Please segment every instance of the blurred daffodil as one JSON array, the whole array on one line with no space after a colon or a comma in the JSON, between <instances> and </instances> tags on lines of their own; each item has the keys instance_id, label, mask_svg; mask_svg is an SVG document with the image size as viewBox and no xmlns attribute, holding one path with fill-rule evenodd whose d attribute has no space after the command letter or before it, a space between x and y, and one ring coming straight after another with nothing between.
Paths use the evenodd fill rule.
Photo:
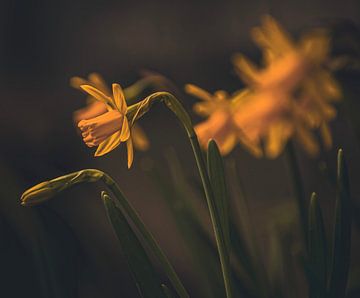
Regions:
<instances>
[{"instance_id":1,"label":"blurred daffodil","mask_svg":"<svg viewBox=\"0 0 360 298\"><path fill-rule=\"evenodd\" d=\"M95 97L88 93L87 102L87 106L81 109L77 110L74 114L74 120L76 125L82 120L88 120L106 113L108 110L105 103L96 99ZM75 77L71 78L70 83L71 86L77 89L82 90L81 85L89 85L94 87L100 91L106 96L111 97L111 91L110 89L104 80L99 74L95 73L90 73L87 80L80 77ZM144 151L148 150L150 144L148 139L145 133L139 124L135 123L131 128L131 134L134 147L138 150Z\"/></svg>"},{"instance_id":2,"label":"blurred daffodil","mask_svg":"<svg viewBox=\"0 0 360 298\"><path fill-rule=\"evenodd\" d=\"M195 130L201 145L206 148L209 140L213 138L216 142L222 155L230 153L237 143L241 143L256 156L260 156L263 154L258 146L249 140L251 139L246 134L246 128L242 129L238 124L235 118L239 105L241 105L248 101L248 100L251 95L248 90L239 91L231 95L229 95L226 91L220 90L212 94L192 84L185 85L186 92L202 100L201 102L194 104L194 111L201 116L209 117L206 120L195 126ZM246 126L247 122L245 119L244 123Z\"/></svg>"},{"instance_id":3,"label":"blurred daffodil","mask_svg":"<svg viewBox=\"0 0 360 298\"><path fill-rule=\"evenodd\" d=\"M328 123L336 116L336 111L331 104L341 98L341 92L339 86L328 70L323 65L328 58L330 38L324 30L315 30L303 36L299 42L295 43L273 18L266 16L263 20L262 26L253 29L252 34L255 41L263 51L264 61L264 66L261 70L242 55L236 55L233 60L237 73L251 91L254 99L264 97L273 102L268 104L278 110L278 116L267 122L267 130L262 136L265 142L265 152L270 157L277 157L289 138L293 136L300 141L306 151L311 155L316 155L320 148L313 135L313 129L320 129L325 148L330 148L332 144L331 134ZM266 102L259 100L258 103L254 102L254 109L261 110L260 101L266 107ZM241 111L240 107L237 119L239 124Z\"/></svg>"},{"instance_id":4,"label":"blurred daffodil","mask_svg":"<svg viewBox=\"0 0 360 298\"><path fill-rule=\"evenodd\" d=\"M82 85L80 86L83 90L106 106L107 112L96 117L79 121L78 126L82 133L83 139L87 146L91 147L98 146L94 156L101 156L113 150L122 142L126 142L128 157L128 168L131 167L133 160L133 144L129 122L126 115L128 107L124 95L123 91L119 84L112 84L112 96L106 96L103 92L92 86L88 85Z\"/></svg>"}]
</instances>

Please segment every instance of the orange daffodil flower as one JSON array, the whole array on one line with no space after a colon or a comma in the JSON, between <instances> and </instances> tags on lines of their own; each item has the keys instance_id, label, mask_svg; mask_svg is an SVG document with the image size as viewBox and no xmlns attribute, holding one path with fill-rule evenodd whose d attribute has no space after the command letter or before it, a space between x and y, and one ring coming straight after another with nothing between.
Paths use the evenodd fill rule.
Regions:
<instances>
[{"instance_id":1,"label":"orange daffodil flower","mask_svg":"<svg viewBox=\"0 0 360 298\"><path fill-rule=\"evenodd\" d=\"M85 91L88 95L87 101L88 105L74 113L74 121L81 131L83 139L87 146L91 147L98 146L94 156L101 156L106 154L114 149L122 142L126 142L128 151L128 167L130 168L133 158L133 146L137 149L143 151L149 149L149 142L143 130L138 124L134 123L131 126L126 116L127 106L122 88L117 84L112 84L112 92L100 75L96 73L92 73L88 75L88 80L78 77L71 78L70 83L74 88Z\"/></svg>"},{"instance_id":2,"label":"orange daffodil flower","mask_svg":"<svg viewBox=\"0 0 360 298\"><path fill-rule=\"evenodd\" d=\"M263 50L265 67L261 70L242 55L235 55L234 60L235 68L239 76L247 84L246 92L238 92L230 96L224 96L224 91L212 95L201 89L192 85L186 85L186 91L202 100L194 106L194 111L200 115L209 118L195 127L201 143L205 146L209 138L213 138L218 142L222 154L228 154L239 140L255 156L260 157L265 153L268 158L276 158L282 151L289 138L294 137L302 144L304 149L311 155L316 155L319 150L318 145L313 134L313 129L319 128L323 139L325 148L330 148L332 143L328 122L336 116L336 112L331 103L341 98L341 92L336 82L322 65L328 57L329 45L329 38L324 31L315 31L303 37L298 45L286 33L275 20L268 16L264 18L262 27L253 29L253 35L256 42Z\"/></svg>"},{"instance_id":3,"label":"orange daffodil flower","mask_svg":"<svg viewBox=\"0 0 360 298\"><path fill-rule=\"evenodd\" d=\"M87 106L81 109L77 110L74 114L74 120L76 125L82 120L87 120L101 115L107 112L108 110L105 103L96 99L92 95L88 94L87 101ZM89 85L94 87L99 90L107 96L111 98L111 91L107 84L102 77L97 73L90 73L87 80L80 77L73 77L70 81L70 85L76 89L83 90L80 86L83 85ZM149 149L150 143L144 131L140 125L135 122L131 127L131 132L134 148L141 151L145 151Z\"/></svg>"},{"instance_id":4,"label":"orange daffodil flower","mask_svg":"<svg viewBox=\"0 0 360 298\"><path fill-rule=\"evenodd\" d=\"M264 16L262 26L253 29L252 34L255 41L263 52L265 68L259 69L240 54L234 57L235 70L256 96L266 93L273 98L273 105L285 107L284 113L279 113L268 126L268 131L264 133L265 149L266 154L270 157L278 156L289 138L293 136L300 142L305 150L312 156L317 155L319 151L319 146L313 134L313 129L319 129L326 149L331 148L332 144L331 134L328 123L336 117L336 109L330 104L341 99L341 92L337 83L330 73L323 65L328 58L330 38L324 30L315 30L303 36L297 44L291 38L271 16Z\"/></svg>"},{"instance_id":5,"label":"orange daffodil flower","mask_svg":"<svg viewBox=\"0 0 360 298\"><path fill-rule=\"evenodd\" d=\"M112 96L108 96L93 86L87 85L82 85L80 86L83 90L96 99L106 105L108 112L87 120L82 120L77 124L82 133L83 139L87 146L91 147L96 146L98 147L95 153L95 156L101 156L113 150L122 142L126 142L128 157L128 168L131 167L133 160L133 144L131 135L129 122L126 115L127 111L127 105L123 91L119 84L112 84Z\"/></svg>"},{"instance_id":6,"label":"orange daffodil flower","mask_svg":"<svg viewBox=\"0 0 360 298\"><path fill-rule=\"evenodd\" d=\"M242 130L237 124L235 117L238 106L247 101L250 95L249 90L238 91L230 96L226 91L220 90L212 94L192 84L185 85L186 92L202 100L193 106L195 113L209 118L194 127L201 145L206 148L209 139L213 139L216 141L222 155L226 155L231 152L238 142L242 143L246 148L256 156L261 156L261 150L252 144L244 134Z\"/></svg>"}]
</instances>

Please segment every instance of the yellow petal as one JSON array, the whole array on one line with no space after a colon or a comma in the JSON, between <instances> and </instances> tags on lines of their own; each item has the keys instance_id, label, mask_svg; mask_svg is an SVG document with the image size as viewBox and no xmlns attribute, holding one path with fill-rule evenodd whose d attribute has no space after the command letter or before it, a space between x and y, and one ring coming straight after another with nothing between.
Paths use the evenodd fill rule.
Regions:
<instances>
[{"instance_id":1,"label":"yellow petal","mask_svg":"<svg viewBox=\"0 0 360 298\"><path fill-rule=\"evenodd\" d=\"M126 141L127 148L128 162L128 168L130 169L131 166L133 162L134 153L133 150L133 145L131 137Z\"/></svg>"},{"instance_id":2,"label":"yellow petal","mask_svg":"<svg viewBox=\"0 0 360 298\"><path fill-rule=\"evenodd\" d=\"M255 27L251 29L251 34L252 38L254 41L258 46L260 48L263 50L267 49L267 50L271 49L272 45L262 29L259 27Z\"/></svg>"},{"instance_id":3,"label":"yellow petal","mask_svg":"<svg viewBox=\"0 0 360 298\"><path fill-rule=\"evenodd\" d=\"M286 144L286 143L292 132L292 128L290 123L287 121L278 121L280 122L274 124L270 126L266 140L265 147L266 155L270 158L274 158L278 157L283 150Z\"/></svg>"},{"instance_id":4,"label":"yellow petal","mask_svg":"<svg viewBox=\"0 0 360 298\"><path fill-rule=\"evenodd\" d=\"M296 125L296 136L299 142L300 142L304 149L310 156L314 156L318 155L319 151L319 147L311 132L300 125Z\"/></svg>"},{"instance_id":5,"label":"yellow petal","mask_svg":"<svg viewBox=\"0 0 360 298\"><path fill-rule=\"evenodd\" d=\"M193 105L193 111L200 116L204 116L202 117L208 116L211 114L214 108L214 105L209 103L212 103L210 102L199 102Z\"/></svg>"},{"instance_id":6,"label":"yellow petal","mask_svg":"<svg viewBox=\"0 0 360 298\"><path fill-rule=\"evenodd\" d=\"M81 85L85 85L89 83L84 79L80 77L75 76L70 79L70 84L73 88L77 89L81 89L80 88Z\"/></svg>"},{"instance_id":7,"label":"yellow petal","mask_svg":"<svg viewBox=\"0 0 360 298\"><path fill-rule=\"evenodd\" d=\"M80 87L86 92L93 97L109 106L113 109L115 108L114 104L112 99L96 88L92 86L88 85L81 85Z\"/></svg>"},{"instance_id":8,"label":"yellow petal","mask_svg":"<svg viewBox=\"0 0 360 298\"><path fill-rule=\"evenodd\" d=\"M263 61L265 65L265 66L269 66L272 62L274 62L276 58L276 54L275 56L274 52L269 49L264 49L263 52Z\"/></svg>"},{"instance_id":9,"label":"yellow petal","mask_svg":"<svg viewBox=\"0 0 360 298\"><path fill-rule=\"evenodd\" d=\"M90 85L92 85L104 93L105 95L110 96L111 96L111 93L109 88L104 80L101 76L101 75L95 72L88 74Z\"/></svg>"},{"instance_id":10,"label":"yellow petal","mask_svg":"<svg viewBox=\"0 0 360 298\"><path fill-rule=\"evenodd\" d=\"M205 90L195 85L191 84L186 84L185 87L185 92L198 98L206 101L210 101L213 99L213 95L208 92Z\"/></svg>"},{"instance_id":11,"label":"yellow petal","mask_svg":"<svg viewBox=\"0 0 360 298\"><path fill-rule=\"evenodd\" d=\"M99 145L95 153L95 155L96 157L104 155L116 148L116 147L120 145L121 142L120 137L120 131L118 131L112 135L101 143Z\"/></svg>"},{"instance_id":12,"label":"yellow petal","mask_svg":"<svg viewBox=\"0 0 360 298\"><path fill-rule=\"evenodd\" d=\"M257 142L252 142L248 139L241 133L237 135L240 142L245 148L245 149L251 153L254 157L259 158L263 156L263 152L259 143Z\"/></svg>"},{"instance_id":13,"label":"yellow petal","mask_svg":"<svg viewBox=\"0 0 360 298\"><path fill-rule=\"evenodd\" d=\"M122 114L126 114L127 109L127 105L125 99L123 91L120 85L115 83L113 84L112 85L114 101L114 104L117 108Z\"/></svg>"},{"instance_id":14,"label":"yellow petal","mask_svg":"<svg viewBox=\"0 0 360 298\"><path fill-rule=\"evenodd\" d=\"M329 48L330 39L328 35L323 31L318 30L304 36L300 42L300 46L302 51L311 62L315 64L320 64L324 62L328 55L330 47Z\"/></svg>"},{"instance_id":15,"label":"yellow petal","mask_svg":"<svg viewBox=\"0 0 360 298\"><path fill-rule=\"evenodd\" d=\"M331 149L332 145L332 137L330 129L327 123L323 122L320 127L320 131L323 141L324 146L327 150Z\"/></svg>"},{"instance_id":16,"label":"yellow petal","mask_svg":"<svg viewBox=\"0 0 360 298\"><path fill-rule=\"evenodd\" d=\"M120 138L121 142L123 142L129 139L130 135L130 129L128 121L126 116L124 116L123 122L122 124Z\"/></svg>"},{"instance_id":17,"label":"yellow petal","mask_svg":"<svg viewBox=\"0 0 360 298\"><path fill-rule=\"evenodd\" d=\"M341 100L342 95L340 86L339 85L333 76L327 71L318 69L314 74L314 81L315 79L319 89L323 91L324 97L329 100L337 101Z\"/></svg>"},{"instance_id":18,"label":"yellow petal","mask_svg":"<svg viewBox=\"0 0 360 298\"><path fill-rule=\"evenodd\" d=\"M271 43L271 49L277 49L280 53L284 53L295 50L295 45L290 36L280 25L275 19L268 15L265 15L262 19L262 27L264 31L264 33L267 37L269 40L270 45Z\"/></svg>"},{"instance_id":19,"label":"yellow petal","mask_svg":"<svg viewBox=\"0 0 360 298\"><path fill-rule=\"evenodd\" d=\"M232 60L235 67L241 79L242 79L248 84L256 84L258 80L258 70L256 66L241 54L235 54Z\"/></svg>"},{"instance_id":20,"label":"yellow petal","mask_svg":"<svg viewBox=\"0 0 360 298\"><path fill-rule=\"evenodd\" d=\"M230 153L233 149L235 146L237 142L237 135L234 133L229 133L225 138L223 142L219 144L219 149L221 153L221 155L226 155Z\"/></svg>"},{"instance_id":21,"label":"yellow petal","mask_svg":"<svg viewBox=\"0 0 360 298\"><path fill-rule=\"evenodd\" d=\"M134 147L139 150L144 151L148 150L150 145L149 141L145 133L141 127L137 124L134 124L132 128L131 129L131 139L132 137Z\"/></svg>"}]
</instances>

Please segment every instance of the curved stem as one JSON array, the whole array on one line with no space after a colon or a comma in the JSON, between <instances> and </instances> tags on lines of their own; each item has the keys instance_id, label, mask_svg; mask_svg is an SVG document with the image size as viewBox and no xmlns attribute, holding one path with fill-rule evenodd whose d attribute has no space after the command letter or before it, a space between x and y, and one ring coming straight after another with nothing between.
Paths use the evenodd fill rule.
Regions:
<instances>
[{"instance_id":1,"label":"curved stem","mask_svg":"<svg viewBox=\"0 0 360 298\"><path fill-rule=\"evenodd\" d=\"M133 122L149 111L153 103L158 102L163 102L177 117L185 128L191 144L201 179L205 193L206 198L218 250L222 271L226 293L227 298L232 297L231 274L229 255L226 250L225 238L221 229L221 225L219 215L216 210L214 196L207 170L202 154L199 143L190 118L188 114L176 97L167 92L156 92L134 106L129 107L127 115Z\"/></svg>"}]
</instances>

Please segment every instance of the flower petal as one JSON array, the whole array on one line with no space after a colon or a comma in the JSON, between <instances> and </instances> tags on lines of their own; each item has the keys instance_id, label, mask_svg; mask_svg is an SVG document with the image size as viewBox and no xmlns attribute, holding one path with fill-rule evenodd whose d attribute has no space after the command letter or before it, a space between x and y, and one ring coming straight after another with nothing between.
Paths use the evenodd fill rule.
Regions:
<instances>
[{"instance_id":1,"label":"flower petal","mask_svg":"<svg viewBox=\"0 0 360 298\"><path fill-rule=\"evenodd\" d=\"M92 85L108 96L111 96L111 92L108 86L105 81L99 73L93 72L88 75L88 80L89 78L90 85Z\"/></svg>"},{"instance_id":2,"label":"flower petal","mask_svg":"<svg viewBox=\"0 0 360 298\"><path fill-rule=\"evenodd\" d=\"M316 156L319 152L319 146L314 137L309 130L306 129L302 126L298 124L295 129L297 139L302 145L305 150L311 156Z\"/></svg>"},{"instance_id":3,"label":"flower petal","mask_svg":"<svg viewBox=\"0 0 360 298\"><path fill-rule=\"evenodd\" d=\"M251 154L257 158L259 158L263 156L263 153L260 145L258 141L254 142L253 142L246 138L244 134L240 133L239 132L238 137L239 141Z\"/></svg>"},{"instance_id":4,"label":"flower petal","mask_svg":"<svg viewBox=\"0 0 360 298\"><path fill-rule=\"evenodd\" d=\"M126 116L124 116L123 122L121 130L120 138L121 142L127 141L129 139L130 135L130 129L128 121Z\"/></svg>"},{"instance_id":5,"label":"flower petal","mask_svg":"<svg viewBox=\"0 0 360 298\"><path fill-rule=\"evenodd\" d=\"M237 137L236 133L229 132L224 137L218 144L221 155L225 156L231 152L235 146L237 142Z\"/></svg>"},{"instance_id":6,"label":"flower petal","mask_svg":"<svg viewBox=\"0 0 360 298\"><path fill-rule=\"evenodd\" d=\"M333 142L331 132L328 124L324 122L325 123L322 123L320 127L320 131L322 138L325 149L329 150L330 149L331 149Z\"/></svg>"},{"instance_id":7,"label":"flower petal","mask_svg":"<svg viewBox=\"0 0 360 298\"><path fill-rule=\"evenodd\" d=\"M185 92L193 96L206 101L209 101L213 100L213 95L208 92L205 90L195 85L191 84L186 84L185 87Z\"/></svg>"},{"instance_id":8,"label":"flower petal","mask_svg":"<svg viewBox=\"0 0 360 298\"><path fill-rule=\"evenodd\" d=\"M293 129L291 123L288 121L280 121L270 126L266 140L265 147L266 155L270 158L274 159L274 158L278 157L284 148L288 139L292 133Z\"/></svg>"},{"instance_id":9,"label":"flower petal","mask_svg":"<svg viewBox=\"0 0 360 298\"><path fill-rule=\"evenodd\" d=\"M86 80L80 77L76 76L75 76L70 79L70 84L73 88L78 89L80 89L81 84L82 85L86 85L90 83Z\"/></svg>"},{"instance_id":10,"label":"flower petal","mask_svg":"<svg viewBox=\"0 0 360 298\"><path fill-rule=\"evenodd\" d=\"M114 149L118 146L119 146L121 142L120 137L120 131L118 131L112 135L100 144L97 149L95 153L95 155L96 157L104 155L108 153Z\"/></svg>"},{"instance_id":11,"label":"flower petal","mask_svg":"<svg viewBox=\"0 0 360 298\"><path fill-rule=\"evenodd\" d=\"M263 29L273 48L275 48L279 50L283 53L288 52L294 50L295 46L295 45L290 36L280 25L275 19L268 15L265 15L262 19L262 29Z\"/></svg>"},{"instance_id":12,"label":"flower petal","mask_svg":"<svg viewBox=\"0 0 360 298\"><path fill-rule=\"evenodd\" d=\"M211 115L211 113L215 110L216 106L214 103L215 102L198 102L193 105L193 111L200 116L204 116L203 117Z\"/></svg>"},{"instance_id":13,"label":"flower petal","mask_svg":"<svg viewBox=\"0 0 360 298\"><path fill-rule=\"evenodd\" d=\"M107 96L102 92L96 88L90 85L81 85L80 88L81 88L86 92L98 100L110 106L113 110L115 107L111 98Z\"/></svg>"},{"instance_id":14,"label":"flower petal","mask_svg":"<svg viewBox=\"0 0 360 298\"><path fill-rule=\"evenodd\" d=\"M133 150L133 145L131 137L126 141L127 148L128 162L128 168L130 169L131 166L133 162L134 153Z\"/></svg>"},{"instance_id":15,"label":"flower petal","mask_svg":"<svg viewBox=\"0 0 360 298\"><path fill-rule=\"evenodd\" d=\"M113 83L115 84L112 84L114 104L119 111L123 114L126 114L127 106L122 88L121 87L119 84Z\"/></svg>"},{"instance_id":16,"label":"flower petal","mask_svg":"<svg viewBox=\"0 0 360 298\"><path fill-rule=\"evenodd\" d=\"M235 67L236 72L245 83L252 85L256 84L258 81L258 70L256 66L241 54L235 54L232 60Z\"/></svg>"}]
</instances>

